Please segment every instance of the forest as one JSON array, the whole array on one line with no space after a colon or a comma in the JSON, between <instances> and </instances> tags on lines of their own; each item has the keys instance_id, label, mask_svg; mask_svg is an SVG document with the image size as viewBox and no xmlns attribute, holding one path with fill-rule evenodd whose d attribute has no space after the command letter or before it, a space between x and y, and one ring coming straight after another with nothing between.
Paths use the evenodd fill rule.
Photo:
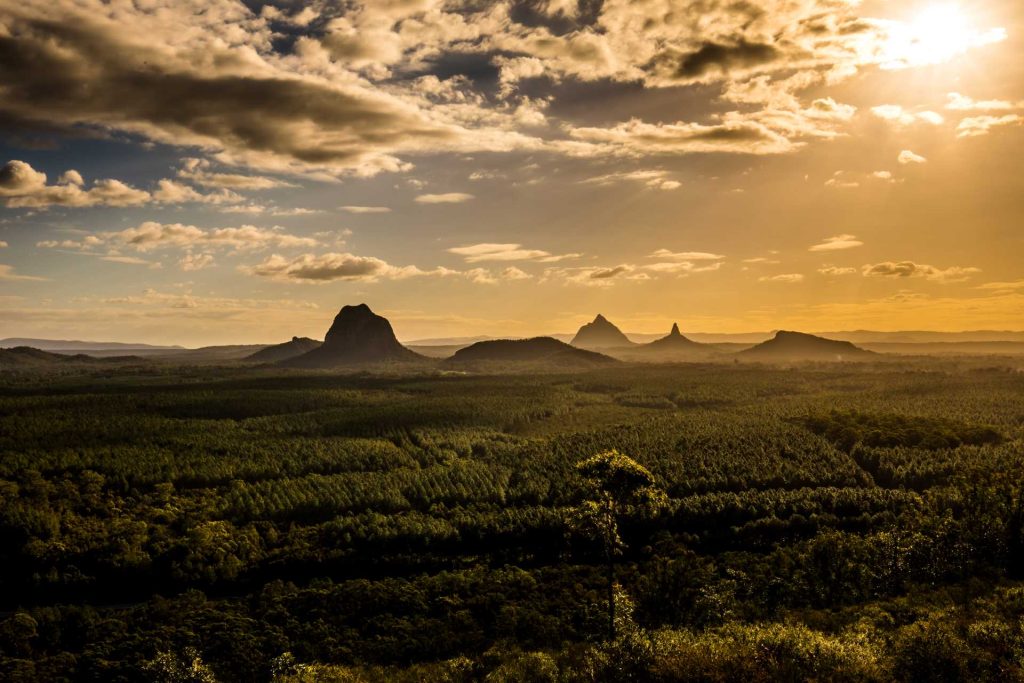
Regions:
<instances>
[{"instance_id":1,"label":"forest","mask_svg":"<svg viewBox=\"0 0 1024 683\"><path fill-rule=\"evenodd\" d=\"M333 373L269 368L141 366L7 374L0 388L0 679L7 681L243 681L290 683L333 681L1024 681L1024 372L997 364L935 361L876 364L810 364L797 368L728 364L622 365L575 372L469 374L445 371Z\"/></svg>"}]
</instances>

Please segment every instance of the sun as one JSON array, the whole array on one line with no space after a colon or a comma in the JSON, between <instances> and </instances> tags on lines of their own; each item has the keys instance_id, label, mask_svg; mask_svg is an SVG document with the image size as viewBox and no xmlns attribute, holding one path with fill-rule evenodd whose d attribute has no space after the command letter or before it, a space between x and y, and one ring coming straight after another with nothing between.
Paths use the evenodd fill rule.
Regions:
<instances>
[{"instance_id":1,"label":"sun","mask_svg":"<svg viewBox=\"0 0 1024 683\"><path fill-rule=\"evenodd\" d=\"M1001 41L1006 38L1006 30L1001 28L978 30L962 8L954 4L931 5L908 21L894 22L889 26L888 37L884 45L882 64L883 68L895 69L942 64L974 48Z\"/></svg>"}]
</instances>

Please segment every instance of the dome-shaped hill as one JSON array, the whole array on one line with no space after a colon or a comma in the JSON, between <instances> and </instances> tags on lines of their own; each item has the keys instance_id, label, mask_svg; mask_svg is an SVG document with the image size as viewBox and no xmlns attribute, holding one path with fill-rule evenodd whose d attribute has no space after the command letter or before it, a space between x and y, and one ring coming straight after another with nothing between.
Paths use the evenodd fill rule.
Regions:
<instances>
[{"instance_id":1,"label":"dome-shaped hill","mask_svg":"<svg viewBox=\"0 0 1024 683\"><path fill-rule=\"evenodd\" d=\"M452 365L479 363L538 363L567 368L594 367L617 363L615 359L599 353L577 348L550 337L536 337L536 338L517 340L493 340L478 342L456 352L446 363Z\"/></svg>"},{"instance_id":2,"label":"dome-shaped hill","mask_svg":"<svg viewBox=\"0 0 1024 683\"><path fill-rule=\"evenodd\" d=\"M847 341L834 340L804 333L789 331L778 331L773 338L740 352L736 356L749 360L758 360L792 362L799 361L853 361L868 360L878 357L876 353L862 349Z\"/></svg>"},{"instance_id":3,"label":"dome-shaped hill","mask_svg":"<svg viewBox=\"0 0 1024 683\"><path fill-rule=\"evenodd\" d=\"M294 367L321 368L352 364L419 360L423 357L399 344L388 319L375 314L365 303L355 306L344 306L334 320L321 345L296 357L287 360L282 363Z\"/></svg>"},{"instance_id":4,"label":"dome-shaped hill","mask_svg":"<svg viewBox=\"0 0 1024 683\"><path fill-rule=\"evenodd\" d=\"M313 339L302 337L293 337L290 341L275 345L269 346L254 353L246 358L247 361L259 363L275 363L288 360L304 354L321 346L322 342Z\"/></svg>"}]
</instances>

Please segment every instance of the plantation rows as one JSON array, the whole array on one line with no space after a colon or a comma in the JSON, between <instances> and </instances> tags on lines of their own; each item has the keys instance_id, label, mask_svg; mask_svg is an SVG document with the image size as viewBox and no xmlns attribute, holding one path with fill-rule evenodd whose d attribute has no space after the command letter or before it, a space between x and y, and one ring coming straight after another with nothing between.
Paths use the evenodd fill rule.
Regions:
<instances>
[{"instance_id":1,"label":"plantation rows","mask_svg":"<svg viewBox=\"0 0 1024 683\"><path fill-rule=\"evenodd\" d=\"M575 463L614 448L649 469L667 500L657 514L623 520L620 585L648 645L690 652L706 643L725 662L724 649L800 637L820 648L847 647L850 638L815 640L817 631L728 630L743 620L780 620L793 610L856 609L919 589L1011 579L1024 569L1024 500L1021 496L1024 374L889 363L877 368L640 367L561 375L375 377L208 369L174 379L167 376L20 378L0 391L0 611L0 677L60 680L60 676L134 681L147 660L195 646L224 680L269 680L277 656L341 667L413 667L471 653L487 671L542 649L578 667L574 647L593 647L603 629L601 554L566 521L587 492ZM835 653L842 666L895 671L889 644ZM663 670L700 665L688 664L658 660ZM490 661L483 655L498 644L507 649Z\"/></svg>"}]
</instances>

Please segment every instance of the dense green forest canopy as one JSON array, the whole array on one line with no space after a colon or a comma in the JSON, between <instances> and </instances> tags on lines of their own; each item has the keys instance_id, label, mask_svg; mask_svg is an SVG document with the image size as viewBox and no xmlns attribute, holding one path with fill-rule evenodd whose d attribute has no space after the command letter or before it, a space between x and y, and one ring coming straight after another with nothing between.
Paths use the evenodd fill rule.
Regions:
<instances>
[{"instance_id":1,"label":"dense green forest canopy","mask_svg":"<svg viewBox=\"0 0 1024 683\"><path fill-rule=\"evenodd\" d=\"M1024 680L1023 477L1024 374L1006 368L937 363L854 367L827 364L796 369L718 365L628 366L561 374L331 374L267 369L134 367L7 375L0 394L0 680L204 680L237 681L392 680ZM568 523L589 492L577 463L610 449L629 456L649 472L665 499L654 514L617 517L615 641L608 641L603 547Z\"/></svg>"}]
</instances>

